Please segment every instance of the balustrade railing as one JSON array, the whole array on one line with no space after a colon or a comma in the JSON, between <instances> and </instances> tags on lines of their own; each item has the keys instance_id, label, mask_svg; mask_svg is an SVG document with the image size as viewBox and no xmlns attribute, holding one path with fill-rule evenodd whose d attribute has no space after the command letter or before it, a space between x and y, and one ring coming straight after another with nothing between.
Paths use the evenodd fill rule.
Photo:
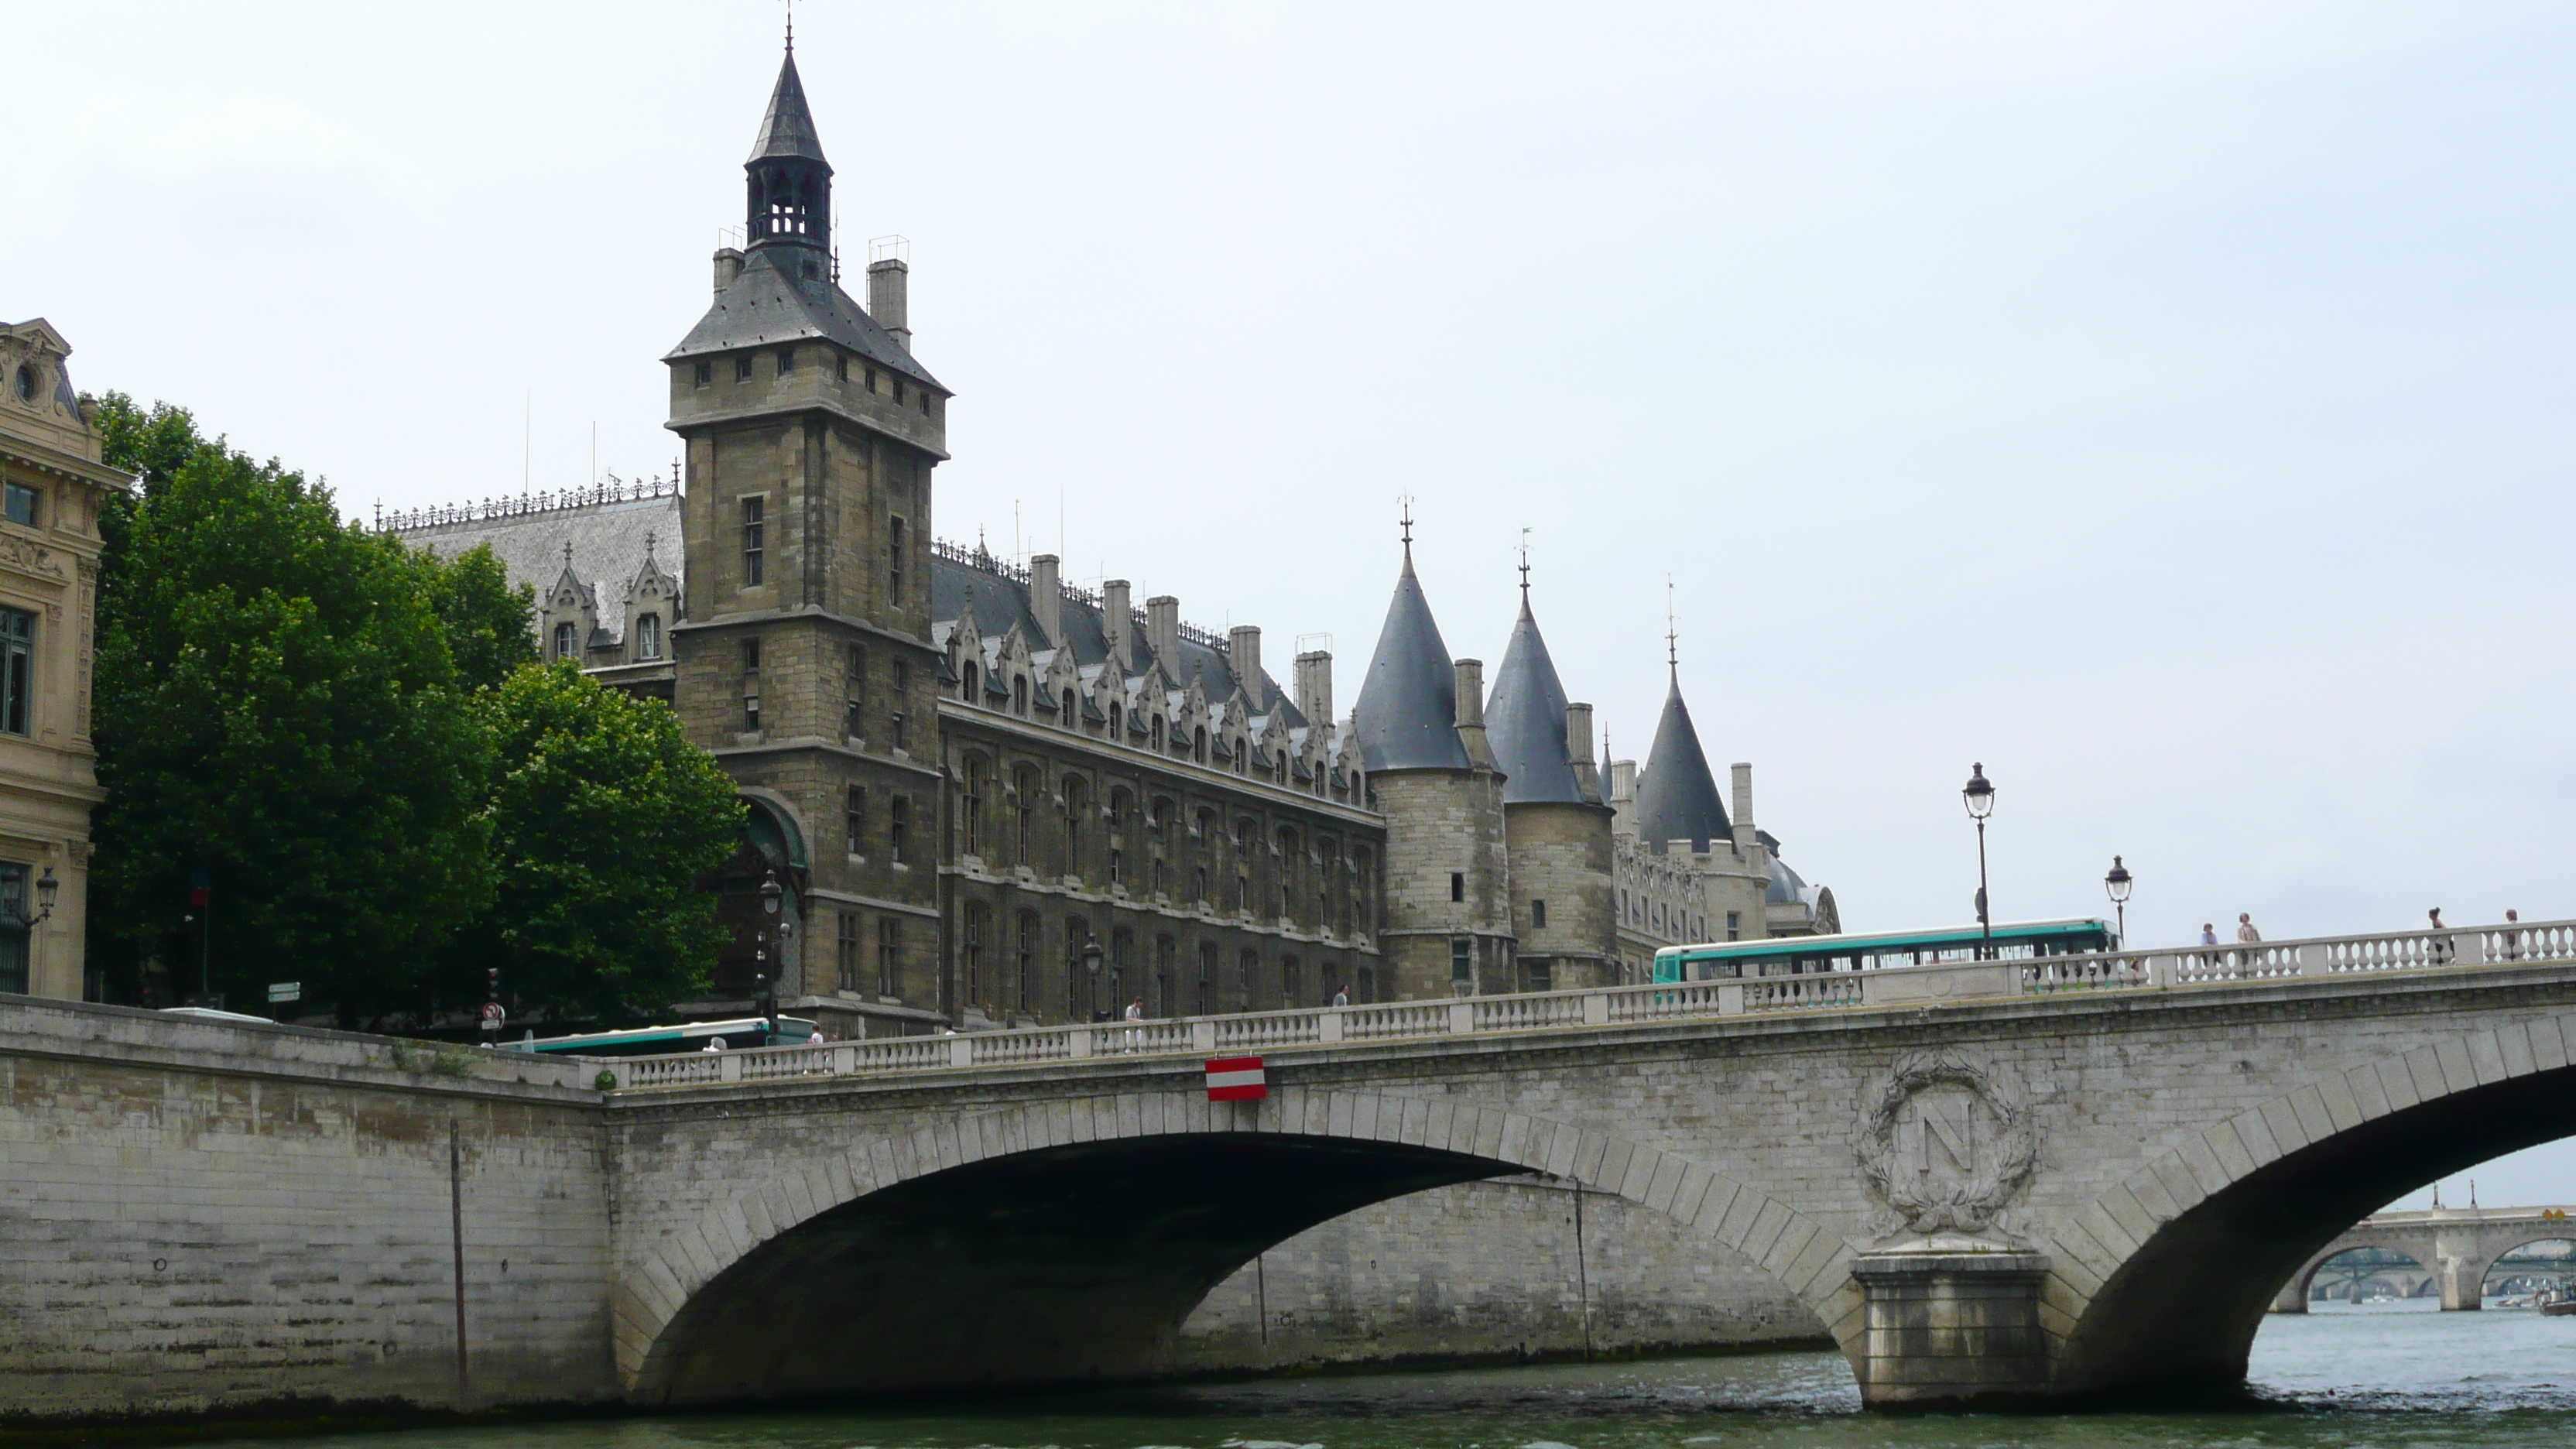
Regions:
<instances>
[{"instance_id":1,"label":"balustrade railing","mask_svg":"<svg viewBox=\"0 0 2576 1449\"><path fill-rule=\"evenodd\" d=\"M2576 921L2553 921L2276 942L1970 962L1185 1018L1172 1018L600 1061L624 1090L898 1074L983 1066L1039 1065L1099 1058L1229 1054L1459 1036L1544 1032L1726 1016L1903 1008L2102 991L2148 991L2228 985L2339 981L2360 974L2475 970L2576 962Z\"/></svg>"}]
</instances>

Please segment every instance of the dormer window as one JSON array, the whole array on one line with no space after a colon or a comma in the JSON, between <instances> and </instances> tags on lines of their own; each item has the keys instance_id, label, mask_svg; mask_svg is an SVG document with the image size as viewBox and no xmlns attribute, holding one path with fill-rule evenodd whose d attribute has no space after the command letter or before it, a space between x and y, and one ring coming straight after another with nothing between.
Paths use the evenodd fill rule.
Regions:
<instances>
[{"instance_id":1,"label":"dormer window","mask_svg":"<svg viewBox=\"0 0 2576 1449\"><path fill-rule=\"evenodd\" d=\"M15 371L13 386L16 397L21 403L33 403L38 391L38 376L32 364L21 364Z\"/></svg>"},{"instance_id":2,"label":"dormer window","mask_svg":"<svg viewBox=\"0 0 2576 1449\"><path fill-rule=\"evenodd\" d=\"M640 660L654 660L659 658L660 636L658 615L648 613L639 616L636 623L636 657Z\"/></svg>"},{"instance_id":3,"label":"dormer window","mask_svg":"<svg viewBox=\"0 0 2576 1449\"><path fill-rule=\"evenodd\" d=\"M553 657L557 660L566 660L574 658L577 650L577 626L572 622L559 622L554 628L553 639Z\"/></svg>"}]
</instances>

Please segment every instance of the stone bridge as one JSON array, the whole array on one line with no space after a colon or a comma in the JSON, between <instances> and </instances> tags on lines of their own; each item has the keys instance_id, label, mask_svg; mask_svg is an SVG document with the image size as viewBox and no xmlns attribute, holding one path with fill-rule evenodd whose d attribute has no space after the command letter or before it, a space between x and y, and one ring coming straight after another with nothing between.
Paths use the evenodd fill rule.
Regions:
<instances>
[{"instance_id":1,"label":"stone bridge","mask_svg":"<svg viewBox=\"0 0 2576 1449\"><path fill-rule=\"evenodd\" d=\"M2074 1400L2146 1392L2233 1390L2273 1294L2369 1209L2493 1156L2576 1132L2576 922L2192 951L1998 962L799 1048L605 1064L419 1048L336 1033L187 1023L113 1008L12 1001L0 1023L0 1409L41 1416L344 1399L455 1405L589 1399L678 1404L1149 1378L1199 1298L1261 1250L1355 1208L1442 1184L1537 1171L1670 1217L1716 1261L1768 1272L1829 1328L1873 1405ZM1201 1057L1252 1047L1268 1059L1266 1101L1208 1102Z\"/></svg>"},{"instance_id":2,"label":"stone bridge","mask_svg":"<svg viewBox=\"0 0 2576 1449\"><path fill-rule=\"evenodd\" d=\"M2404 1254L2436 1279L2442 1311L2480 1310L2483 1286L2500 1260L2520 1248L2540 1241L2576 1239L2576 1223L2567 1207L2540 1208L2446 1209L2378 1213L2366 1218L2314 1252L2281 1288L2272 1305L2272 1312L2307 1313L2312 1281L2317 1270L2330 1259L2355 1249L2374 1248Z\"/></svg>"}]
</instances>

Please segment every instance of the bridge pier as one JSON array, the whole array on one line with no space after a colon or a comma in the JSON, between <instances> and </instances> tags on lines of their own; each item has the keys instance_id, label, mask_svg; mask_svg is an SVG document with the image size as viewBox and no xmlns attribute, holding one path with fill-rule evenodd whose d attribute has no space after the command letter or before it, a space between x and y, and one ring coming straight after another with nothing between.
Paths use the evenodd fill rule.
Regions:
<instances>
[{"instance_id":1,"label":"bridge pier","mask_svg":"<svg viewBox=\"0 0 2576 1449\"><path fill-rule=\"evenodd\" d=\"M2308 1294L2310 1290L2308 1276L2304 1273L2295 1277L2278 1292L2268 1311L2277 1314L2303 1314L2309 1312Z\"/></svg>"},{"instance_id":2,"label":"bridge pier","mask_svg":"<svg viewBox=\"0 0 2576 1449\"><path fill-rule=\"evenodd\" d=\"M2481 1310L2485 1263L2482 1258L2463 1258L2445 1255L2441 1259L2437 1274L2440 1290L2440 1310L2446 1312Z\"/></svg>"},{"instance_id":3,"label":"bridge pier","mask_svg":"<svg viewBox=\"0 0 2576 1449\"><path fill-rule=\"evenodd\" d=\"M1856 1258L1851 1272L1865 1294L1862 1358L1857 1367L1865 1405L1872 1408L1948 1407L2043 1398L2052 1389L2052 1361L2040 1320L2040 1295L2051 1264L2047 1254L1998 1250L1934 1250L1868 1252Z\"/></svg>"}]
</instances>

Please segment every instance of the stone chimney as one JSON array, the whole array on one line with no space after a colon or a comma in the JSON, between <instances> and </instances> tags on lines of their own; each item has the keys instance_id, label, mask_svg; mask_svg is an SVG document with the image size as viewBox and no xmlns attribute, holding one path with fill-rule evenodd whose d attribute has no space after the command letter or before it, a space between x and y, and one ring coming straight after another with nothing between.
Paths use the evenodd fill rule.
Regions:
<instances>
[{"instance_id":1,"label":"stone chimney","mask_svg":"<svg viewBox=\"0 0 2576 1449\"><path fill-rule=\"evenodd\" d=\"M713 255L713 289L716 296L721 298L739 274L742 268L744 257L742 252L729 246L715 251Z\"/></svg>"},{"instance_id":2,"label":"stone chimney","mask_svg":"<svg viewBox=\"0 0 2576 1449\"><path fill-rule=\"evenodd\" d=\"M1481 660L1462 658L1454 661L1456 704L1455 727L1472 766L1491 769L1494 762L1486 737L1483 716L1483 689Z\"/></svg>"},{"instance_id":3,"label":"stone chimney","mask_svg":"<svg viewBox=\"0 0 2576 1449\"><path fill-rule=\"evenodd\" d=\"M1599 778L1594 762L1592 745L1593 707L1587 703L1569 703L1566 715L1566 734L1568 759L1579 786L1586 799L1598 803L1601 794Z\"/></svg>"},{"instance_id":4,"label":"stone chimney","mask_svg":"<svg viewBox=\"0 0 2576 1449\"><path fill-rule=\"evenodd\" d=\"M1041 554L1030 558L1029 596L1031 612L1044 637L1045 643L1042 647L1062 645L1064 638L1061 628L1062 600L1059 559L1056 555Z\"/></svg>"},{"instance_id":5,"label":"stone chimney","mask_svg":"<svg viewBox=\"0 0 2576 1449\"><path fill-rule=\"evenodd\" d=\"M1178 602L1176 596L1165 595L1149 598L1146 603L1146 640L1155 658L1163 664L1166 674L1177 680L1181 674L1181 663Z\"/></svg>"},{"instance_id":6,"label":"stone chimney","mask_svg":"<svg viewBox=\"0 0 2576 1449\"><path fill-rule=\"evenodd\" d=\"M1752 800L1752 766L1747 761L1732 764L1732 814L1733 839L1739 853L1749 853L1757 842Z\"/></svg>"},{"instance_id":7,"label":"stone chimney","mask_svg":"<svg viewBox=\"0 0 2576 1449\"><path fill-rule=\"evenodd\" d=\"M1102 624L1110 654L1122 672L1131 672L1134 667L1133 615L1129 601L1131 584L1125 579L1105 580L1102 587Z\"/></svg>"},{"instance_id":8,"label":"stone chimney","mask_svg":"<svg viewBox=\"0 0 2576 1449\"><path fill-rule=\"evenodd\" d=\"M1333 722L1331 653L1319 650L1298 654L1295 658L1294 678L1298 709L1313 727L1329 727Z\"/></svg>"},{"instance_id":9,"label":"stone chimney","mask_svg":"<svg viewBox=\"0 0 2576 1449\"><path fill-rule=\"evenodd\" d=\"M871 263L867 269L870 317L908 354L912 334L908 324L908 265L902 259L889 257Z\"/></svg>"},{"instance_id":10,"label":"stone chimney","mask_svg":"<svg viewBox=\"0 0 2576 1449\"><path fill-rule=\"evenodd\" d=\"M1270 705L1261 660L1261 629L1257 626L1234 626L1229 632L1228 657L1229 665L1254 711L1266 711Z\"/></svg>"},{"instance_id":11,"label":"stone chimney","mask_svg":"<svg viewBox=\"0 0 2576 1449\"><path fill-rule=\"evenodd\" d=\"M1614 760L1609 763L1609 802L1615 811L1614 830L1632 835L1637 832L1634 813L1638 767L1635 760Z\"/></svg>"}]
</instances>

